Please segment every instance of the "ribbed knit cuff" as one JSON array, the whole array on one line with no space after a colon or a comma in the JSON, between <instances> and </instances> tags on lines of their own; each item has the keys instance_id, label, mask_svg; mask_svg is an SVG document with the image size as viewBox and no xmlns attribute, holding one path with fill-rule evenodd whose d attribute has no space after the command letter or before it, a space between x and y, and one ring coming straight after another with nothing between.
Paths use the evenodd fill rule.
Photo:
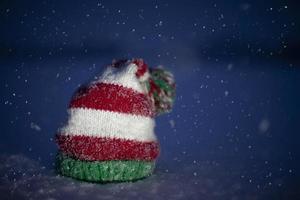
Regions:
<instances>
[{"instance_id":1,"label":"ribbed knit cuff","mask_svg":"<svg viewBox=\"0 0 300 200\"><path fill-rule=\"evenodd\" d=\"M112 182L131 181L143 178L151 175L154 169L155 163L154 161L125 160L96 161L84 161L72 158L60 152L57 156L57 169L60 174L82 180L94 182Z\"/></svg>"}]
</instances>

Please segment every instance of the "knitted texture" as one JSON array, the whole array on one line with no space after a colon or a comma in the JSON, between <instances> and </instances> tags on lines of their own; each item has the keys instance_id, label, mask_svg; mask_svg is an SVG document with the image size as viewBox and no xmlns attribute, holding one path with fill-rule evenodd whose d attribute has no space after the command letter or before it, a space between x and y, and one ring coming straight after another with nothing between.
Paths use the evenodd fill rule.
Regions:
<instances>
[{"instance_id":1,"label":"knitted texture","mask_svg":"<svg viewBox=\"0 0 300 200\"><path fill-rule=\"evenodd\" d=\"M82 180L94 182L101 182L124 181L130 181L140 179L148 176L152 174L155 164L154 162L139 161L131 160L125 160L97 161L92 162L88 161L82 161L78 159L74 159L60 153L57 157L57 167L59 172L63 175L71 177Z\"/></svg>"},{"instance_id":2,"label":"knitted texture","mask_svg":"<svg viewBox=\"0 0 300 200\"><path fill-rule=\"evenodd\" d=\"M150 69L151 77L148 82L149 82L148 86L147 86L149 91L150 97L152 97L155 105L155 109L156 115L162 114L171 111L174 101L175 97L175 83L173 75L169 72L161 68L158 68L154 69Z\"/></svg>"},{"instance_id":3,"label":"knitted texture","mask_svg":"<svg viewBox=\"0 0 300 200\"><path fill-rule=\"evenodd\" d=\"M57 169L60 174L82 180L103 182L112 181L130 181L142 178L150 175L153 171L155 161L159 154L159 145L154 130L155 125L154 116L164 108L166 104L169 110L170 99L164 96L161 91L170 91L167 85L163 84L164 89L159 90L149 87L150 83L152 79L148 67L142 59L136 59L134 60L120 60L107 67L103 74L87 85L80 87L75 93L70 102L68 109L68 121L58 132L56 136L56 141L58 145L59 151L57 159ZM159 110L156 107L158 103L157 98L153 98L153 94L160 97L169 104L161 103ZM155 77L155 83L159 83ZM163 92L165 94L169 95L170 93Z\"/></svg>"},{"instance_id":4,"label":"knitted texture","mask_svg":"<svg viewBox=\"0 0 300 200\"><path fill-rule=\"evenodd\" d=\"M66 154L84 160L94 161L95 160L142 160L149 161L154 160L158 156L159 152L158 142L141 142L132 140L128 140L112 138L91 137L87 136L67 136L61 135L57 137L57 142L61 150Z\"/></svg>"}]
</instances>

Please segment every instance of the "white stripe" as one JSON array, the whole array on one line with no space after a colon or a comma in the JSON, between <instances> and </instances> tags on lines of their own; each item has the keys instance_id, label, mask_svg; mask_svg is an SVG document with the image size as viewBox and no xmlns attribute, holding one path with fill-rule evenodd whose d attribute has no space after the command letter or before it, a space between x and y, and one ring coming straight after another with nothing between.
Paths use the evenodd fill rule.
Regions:
<instances>
[{"instance_id":1,"label":"white stripe","mask_svg":"<svg viewBox=\"0 0 300 200\"><path fill-rule=\"evenodd\" d=\"M146 93L145 89L144 88L140 83L137 77L136 78L137 65L133 63L129 63L128 66L120 68L113 67L111 66L107 67L107 68L103 74L100 78L91 84L93 84L99 82L107 83L111 84L120 85L125 87L130 88L140 93Z\"/></svg>"},{"instance_id":2,"label":"white stripe","mask_svg":"<svg viewBox=\"0 0 300 200\"><path fill-rule=\"evenodd\" d=\"M155 123L154 119L147 117L115 112L82 108L72 108L68 110L69 115L69 119L65 127L60 130L60 133L64 135L81 135L101 137L117 138L122 139L126 139L140 141L156 141L156 137L154 133L154 129Z\"/></svg>"}]
</instances>

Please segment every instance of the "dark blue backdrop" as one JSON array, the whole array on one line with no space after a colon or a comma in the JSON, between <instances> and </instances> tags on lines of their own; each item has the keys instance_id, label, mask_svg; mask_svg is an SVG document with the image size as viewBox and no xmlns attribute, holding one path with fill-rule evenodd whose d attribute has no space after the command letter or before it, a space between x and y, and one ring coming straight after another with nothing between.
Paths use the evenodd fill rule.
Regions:
<instances>
[{"instance_id":1,"label":"dark blue backdrop","mask_svg":"<svg viewBox=\"0 0 300 200\"><path fill-rule=\"evenodd\" d=\"M295 1L242 1L238 0L216 1L65 1L52 1L0 1L0 70L1 112L0 169L1 175L0 190L6 199L31 198L35 199L56 198L130 198L134 197L156 199L299 199L299 176L300 84L299 54L300 50L299 7ZM71 96L78 86L84 83L100 72L115 58L142 57L151 66L162 64L174 73L177 81L177 97L173 112L157 119L156 132L161 144L161 154L153 177L134 183L111 184L103 185L83 183L55 175L53 163L56 152L56 147L53 138L57 128L61 126L66 118L66 107Z\"/></svg>"}]
</instances>

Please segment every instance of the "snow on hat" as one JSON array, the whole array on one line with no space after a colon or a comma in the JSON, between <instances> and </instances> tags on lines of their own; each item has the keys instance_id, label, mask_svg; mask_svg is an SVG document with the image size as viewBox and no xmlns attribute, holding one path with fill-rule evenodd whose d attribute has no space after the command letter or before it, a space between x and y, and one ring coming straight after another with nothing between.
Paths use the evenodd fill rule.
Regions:
<instances>
[{"instance_id":1,"label":"snow on hat","mask_svg":"<svg viewBox=\"0 0 300 200\"><path fill-rule=\"evenodd\" d=\"M160 68L148 70L148 67L142 59L116 61L104 71L103 75L96 80L85 86L79 88L71 100L68 111L69 116L66 125L60 129L55 138L59 148L59 152L57 158L57 169L60 174L83 180L103 182L112 181L127 181L139 179L148 176L152 174L155 164L155 160L159 154L159 145L154 130L155 123L154 117L159 114L170 111L175 95L175 84L172 74Z\"/></svg>"}]
</instances>

